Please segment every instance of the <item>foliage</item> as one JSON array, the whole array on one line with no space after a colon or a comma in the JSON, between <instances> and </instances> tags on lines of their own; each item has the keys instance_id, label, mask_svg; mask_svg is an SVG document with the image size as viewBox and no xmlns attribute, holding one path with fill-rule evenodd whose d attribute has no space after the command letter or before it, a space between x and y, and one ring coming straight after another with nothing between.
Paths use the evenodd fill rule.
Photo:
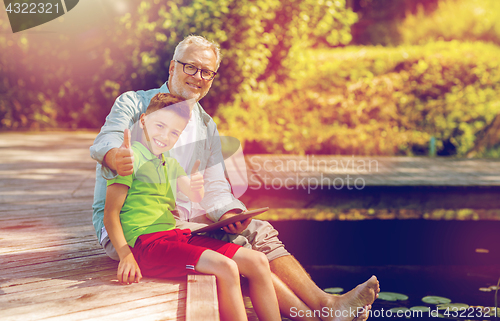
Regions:
<instances>
[{"instance_id":1,"label":"foliage","mask_svg":"<svg viewBox=\"0 0 500 321\"><path fill-rule=\"evenodd\" d=\"M439 0L350 0L351 7L359 16L358 22L352 26L353 39L352 44L365 45L398 45L401 41L401 36L398 27L407 14L417 13L417 7L423 13L428 14L436 9Z\"/></svg>"},{"instance_id":2,"label":"foliage","mask_svg":"<svg viewBox=\"0 0 500 321\"><path fill-rule=\"evenodd\" d=\"M350 0L353 11L357 13L359 17L358 22L352 26L353 44L376 45L423 44L431 41L445 40L474 41L486 41L500 44L500 1L495 0L367 0Z\"/></svg>"},{"instance_id":3,"label":"foliage","mask_svg":"<svg viewBox=\"0 0 500 321\"><path fill-rule=\"evenodd\" d=\"M291 74L294 78L280 85L272 82L261 83L258 91L238 94L234 104L226 104L218 110L216 122L223 124L221 130L243 141L247 152L279 153L310 153L376 155L427 155L430 137L435 135L439 155L464 155L473 146L476 136L500 111L500 50L497 46L481 43L438 42L420 46L406 46L395 48L369 47L349 47L330 50L310 50L297 60Z\"/></svg>"},{"instance_id":4,"label":"foliage","mask_svg":"<svg viewBox=\"0 0 500 321\"><path fill-rule=\"evenodd\" d=\"M100 126L108 111L101 106L110 106L118 94L119 85L116 80L117 76L112 67L113 63L110 58L109 36L103 32L112 26L111 24L89 28L80 33L70 30L57 30L57 25L50 27L41 26L39 31L29 31L12 34L6 14L0 11L0 95L0 129L32 129L56 127L79 128ZM90 20L90 25L96 21Z\"/></svg>"},{"instance_id":5,"label":"foliage","mask_svg":"<svg viewBox=\"0 0 500 321\"><path fill-rule=\"evenodd\" d=\"M421 44L439 40L482 41L500 44L500 1L496 0L443 0L438 3L438 8L430 15L425 13L422 7L414 14L408 15L399 28L403 42L407 44Z\"/></svg>"},{"instance_id":6,"label":"foliage","mask_svg":"<svg viewBox=\"0 0 500 321\"><path fill-rule=\"evenodd\" d=\"M333 46L350 42L350 25L356 21L356 15L345 7L345 0L326 1L306 0L290 0L285 3L278 0L223 0L219 1L197 0L141 1L117 0L112 2L103 2L104 6L86 14L84 19L94 19L81 30L59 30L55 33L29 33L11 34L6 14L0 12L0 122L0 129L51 127L100 127L115 98L124 91L154 88L162 84L168 79L168 67L176 44L189 34L200 34L221 43L224 57L219 74L213 84L214 88L202 102L209 112L213 112L219 103L229 103L237 92L251 92L259 81L271 78L278 82L286 78L290 70L289 59L305 48L313 46ZM130 7L127 14L117 14L113 12L120 3ZM71 13L79 11L77 6ZM100 16L101 11L109 13Z\"/></svg>"}]
</instances>

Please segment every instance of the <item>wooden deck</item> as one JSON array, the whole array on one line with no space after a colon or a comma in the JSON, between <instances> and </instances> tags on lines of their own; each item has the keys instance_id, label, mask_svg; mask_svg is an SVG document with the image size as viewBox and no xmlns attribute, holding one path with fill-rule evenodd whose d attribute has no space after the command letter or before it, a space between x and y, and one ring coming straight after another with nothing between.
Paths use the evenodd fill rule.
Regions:
<instances>
[{"instance_id":1,"label":"wooden deck","mask_svg":"<svg viewBox=\"0 0 500 321\"><path fill-rule=\"evenodd\" d=\"M200 286L215 286L214 276L207 276L209 280L193 276L187 289L186 279L170 280L143 279L140 284L125 286L118 284L116 278L117 263L108 258L98 244L91 221L95 163L89 156L88 148L95 137L95 133L73 132L27 134L21 133L0 133L0 320L199 320L200 306L193 305L186 316L186 295L199 299L196 292ZM212 304L204 312L218 313L214 292L204 292L203 298Z\"/></svg>"},{"instance_id":2,"label":"wooden deck","mask_svg":"<svg viewBox=\"0 0 500 321\"><path fill-rule=\"evenodd\" d=\"M308 155L303 156L291 155L251 155L246 158L250 171L249 183L251 187L265 187L272 188L286 182L291 187L300 187L309 180L313 184L317 182L323 185L332 185L332 189L340 188L343 182L346 189L348 180L352 188L364 186L484 186L500 186L500 159L475 159L444 157L381 157Z\"/></svg>"},{"instance_id":3,"label":"wooden deck","mask_svg":"<svg viewBox=\"0 0 500 321\"><path fill-rule=\"evenodd\" d=\"M298 209L317 208L360 209L401 209L416 210L445 209L500 209L500 159L482 159L410 157L369 157L309 155L304 156L288 155L247 155L249 188L241 199L249 207L262 207L272 203L275 208L294 208Z\"/></svg>"},{"instance_id":4,"label":"wooden deck","mask_svg":"<svg viewBox=\"0 0 500 321\"><path fill-rule=\"evenodd\" d=\"M91 208L95 173L95 162L90 158L88 149L95 137L96 132L42 132L38 133L0 133L0 320L91 320L95 319L116 320L186 320L186 279L164 281L145 279L139 284L124 286L117 284L115 275L117 263L107 258L97 242L91 220L92 212ZM456 188L475 187L498 188L500 184L500 162L496 160L467 160L412 158L372 158L378 161L379 172L351 173L365 178L366 188L398 185L423 187L448 185ZM336 173L330 165L309 165L294 171L283 171L276 166L276 161L287 157L259 156L260 160L248 157L250 186L244 197L251 207L258 205L257 198L264 202L271 202L275 190L272 186L263 184L266 174L279 175L284 180L289 177L312 176L324 172ZM280 199L292 199L293 207L308 207L311 203L310 194L318 200L317 192L336 193L337 189L317 189L309 193L304 193L296 181L293 190L282 188L287 194ZM279 202L272 202L264 205L278 207ZM332 194L325 194L319 198L330 199ZM261 196L263 191L270 196L266 198ZM265 166L266 159L274 162ZM256 169L258 163L262 165L261 170ZM294 157L297 162L305 158ZM330 162L336 158L324 158Z\"/></svg>"}]
</instances>

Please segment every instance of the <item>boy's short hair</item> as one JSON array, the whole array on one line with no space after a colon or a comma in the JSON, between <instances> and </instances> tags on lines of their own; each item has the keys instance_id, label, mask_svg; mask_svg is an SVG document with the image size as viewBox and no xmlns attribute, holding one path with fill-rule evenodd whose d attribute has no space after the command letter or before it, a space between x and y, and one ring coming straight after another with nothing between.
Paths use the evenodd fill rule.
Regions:
<instances>
[{"instance_id":1,"label":"boy's short hair","mask_svg":"<svg viewBox=\"0 0 500 321\"><path fill-rule=\"evenodd\" d=\"M170 110L174 112L181 117L185 119L189 120L190 116L190 109L188 104L185 99L176 95L169 93L157 93L151 100L148 106L145 114L148 115L158 110L166 107Z\"/></svg>"}]
</instances>

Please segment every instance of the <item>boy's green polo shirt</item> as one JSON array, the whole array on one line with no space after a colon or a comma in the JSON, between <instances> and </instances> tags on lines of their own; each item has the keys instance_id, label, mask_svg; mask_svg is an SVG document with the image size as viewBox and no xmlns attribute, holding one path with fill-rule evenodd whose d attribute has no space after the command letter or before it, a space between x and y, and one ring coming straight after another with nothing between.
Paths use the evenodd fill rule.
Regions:
<instances>
[{"instance_id":1,"label":"boy's green polo shirt","mask_svg":"<svg viewBox=\"0 0 500 321\"><path fill-rule=\"evenodd\" d=\"M124 234L128 244L133 247L138 237L142 235L162 231L170 230L175 228L175 220L170 211L175 208L176 184L177 177L187 174L174 158L166 157L162 154L161 160L154 155L143 145L139 142L132 143L132 149L134 153L134 174L125 177L119 176L107 182L108 186L115 183L123 184L129 187L128 193L120 214L120 218Z\"/></svg>"}]
</instances>

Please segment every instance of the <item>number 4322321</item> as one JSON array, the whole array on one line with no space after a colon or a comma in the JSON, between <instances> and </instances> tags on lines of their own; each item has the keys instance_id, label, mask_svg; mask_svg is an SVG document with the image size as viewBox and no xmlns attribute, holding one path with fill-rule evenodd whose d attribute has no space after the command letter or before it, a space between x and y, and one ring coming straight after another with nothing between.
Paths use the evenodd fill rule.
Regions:
<instances>
[{"instance_id":1,"label":"number 4322321","mask_svg":"<svg viewBox=\"0 0 500 321\"><path fill-rule=\"evenodd\" d=\"M6 11L10 14L14 13L16 14L20 13L33 14L40 13L38 14L43 14L59 13L59 3L54 4L50 3L9 3L7 7L6 6Z\"/></svg>"}]
</instances>

